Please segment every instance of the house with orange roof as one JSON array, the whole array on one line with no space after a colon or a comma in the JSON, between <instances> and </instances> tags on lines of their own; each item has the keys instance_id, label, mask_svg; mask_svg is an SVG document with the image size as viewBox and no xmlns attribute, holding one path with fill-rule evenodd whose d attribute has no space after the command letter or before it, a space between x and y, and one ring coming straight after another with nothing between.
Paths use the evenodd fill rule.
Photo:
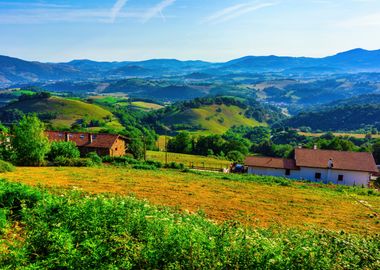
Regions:
<instances>
[{"instance_id":1,"label":"house with orange roof","mask_svg":"<svg viewBox=\"0 0 380 270\"><path fill-rule=\"evenodd\" d=\"M378 169L371 153L363 152L354 152L311 149L304 149L300 148L295 150L294 159L288 159L265 157L247 157L245 161L249 174L263 175L285 177L292 179L307 180L326 183L331 182L335 184L364 186L368 187L372 174L378 173Z\"/></svg>"},{"instance_id":2,"label":"house with orange roof","mask_svg":"<svg viewBox=\"0 0 380 270\"><path fill-rule=\"evenodd\" d=\"M54 141L70 141L75 143L83 156L91 152L96 152L100 156L124 156L126 153L128 143L126 138L120 135L114 134L96 134L84 132L75 132L53 131L45 131L46 134L51 142Z\"/></svg>"}]
</instances>

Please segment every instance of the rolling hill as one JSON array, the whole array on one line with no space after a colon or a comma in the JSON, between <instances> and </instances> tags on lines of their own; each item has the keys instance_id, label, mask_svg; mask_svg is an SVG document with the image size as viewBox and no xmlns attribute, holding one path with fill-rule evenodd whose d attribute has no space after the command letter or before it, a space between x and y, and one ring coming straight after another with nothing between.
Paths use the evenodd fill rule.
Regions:
<instances>
[{"instance_id":1,"label":"rolling hill","mask_svg":"<svg viewBox=\"0 0 380 270\"><path fill-rule=\"evenodd\" d=\"M354 131L360 129L366 128L370 126L380 129L380 104L359 104L353 105L342 105L329 108L318 111L303 112L293 117L282 122L282 126L287 126L295 128L304 127L309 127L313 130L332 131Z\"/></svg>"},{"instance_id":2,"label":"rolling hill","mask_svg":"<svg viewBox=\"0 0 380 270\"><path fill-rule=\"evenodd\" d=\"M222 96L218 97L214 97L198 98L191 101L180 102L175 104L153 112L146 117L145 122L153 126L158 133L166 134L166 132L173 133L180 131L188 131L199 134L224 134L230 127L243 125L248 126L252 126L266 125L283 117L280 111L270 106L265 106L253 100Z\"/></svg>"},{"instance_id":3,"label":"rolling hill","mask_svg":"<svg viewBox=\"0 0 380 270\"><path fill-rule=\"evenodd\" d=\"M67 99L59 97L50 97L48 98L32 98L13 102L2 108L0 112L3 119L8 114L18 110L26 114L29 113L35 113L46 122L51 124L54 127L70 127L74 124L83 124L84 120L91 123L87 126L93 129L101 128L105 127L117 129L121 129L122 127L118 120L107 110L97 105L87 103L77 100ZM95 124L95 122L102 122L102 124Z\"/></svg>"}]
</instances>

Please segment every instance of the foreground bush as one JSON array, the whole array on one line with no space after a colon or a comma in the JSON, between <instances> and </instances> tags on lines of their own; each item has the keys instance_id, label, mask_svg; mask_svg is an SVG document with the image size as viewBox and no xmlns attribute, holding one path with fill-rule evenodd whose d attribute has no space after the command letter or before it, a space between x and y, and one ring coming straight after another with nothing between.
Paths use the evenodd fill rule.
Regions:
<instances>
[{"instance_id":1,"label":"foreground bush","mask_svg":"<svg viewBox=\"0 0 380 270\"><path fill-rule=\"evenodd\" d=\"M2 160L0 160L0 173L9 172L14 171L15 167L10 163Z\"/></svg>"},{"instance_id":2,"label":"foreground bush","mask_svg":"<svg viewBox=\"0 0 380 270\"><path fill-rule=\"evenodd\" d=\"M68 158L60 156L56 158L55 158L53 162L54 167L55 166L70 167L92 167L96 165L91 159L87 158Z\"/></svg>"},{"instance_id":3,"label":"foreground bush","mask_svg":"<svg viewBox=\"0 0 380 270\"><path fill-rule=\"evenodd\" d=\"M73 192L51 195L43 191L17 184L0 182L0 206L5 212L17 206L22 208L18 210L23 237L10 240L6 237L1 238L0 247L0 269L7 269L165 269L380 269L380 240L378 235L370 236L363 236L325 231L303 231L278 229L255 229L242 226L234 222L217 225L198 215L181 214L158 208L133 198L109 197L101 195L93 196ZM14 219L10 215L5 215L7 224L2 229L3 235L7 236ZM10 194L16 194L17 200L8 200ZM0 219L4 220L4 215L0 214Z\"/></svg>"},{"instance_id":4,"label":"foreground bush","mask_svg":"<svg viewBox=\"0 0 380 270\"><path fill-rule=\"evenodd\" d=\"M73 142L67 141L69 142L61 141L51 142L51 147L50 151L48 155L48 159L52 161L58 157L71 158L79 158L80 156L80 152L75 143Z\"/></svg>"}]
</instances>

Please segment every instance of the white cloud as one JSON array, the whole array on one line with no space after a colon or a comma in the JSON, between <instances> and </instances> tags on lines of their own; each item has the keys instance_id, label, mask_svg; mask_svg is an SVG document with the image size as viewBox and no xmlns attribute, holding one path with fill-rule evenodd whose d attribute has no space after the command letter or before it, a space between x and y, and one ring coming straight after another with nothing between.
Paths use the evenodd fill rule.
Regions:
<instances>
[{"instance_id":1,"label":"white cloud","mask_svg":"<svg viewBox=\"0 0 380 270\"><path fill-rule=\"evenodd\" d=\"M360 17L352 18L345 21L343 21L338 24L339 26L348 27L379 27L380 25L380 13L374 13L372 14L364 15Z\"/></svg>"},{"instance_id":2,"label":"white cloud","mask_svg":"<svg viewBox=\"0 0 380 270\"><path fill-rule=\"evenodd\" d=\"M120 12L126 4L129 1L127 0L117 0L114 5L111 11L110 17L110 21L112 22L116 22L115 21Z\"/></svg>"},{"instance_id":3,"label":"white cloud","mask_svg":"<svg viewBox=\"0 0 380 270\"><path fill-rule=\"evenodd\" d=\"M151 8L143 15L142 19L144 23L148 21L154 17L158 15L160 15L165 21L165 17L162 12L165 9L176 2L176 0L163 0L155 6Z\"/></svg>"},{"instance_id":4,"label":"white cloud","mask_svg":"<svg viewBox=\"0 0 380 270\"><path fill-rule=\"evenodd\" d=\"M211 23L213 24L228 21L241 16L248 13L261 9L272 6L277 5L277 3L273 2L269 2L271 3L243 3L228 7L218 11L215 13L204 19L203 23Z\"/></svg>"}]
</instances>

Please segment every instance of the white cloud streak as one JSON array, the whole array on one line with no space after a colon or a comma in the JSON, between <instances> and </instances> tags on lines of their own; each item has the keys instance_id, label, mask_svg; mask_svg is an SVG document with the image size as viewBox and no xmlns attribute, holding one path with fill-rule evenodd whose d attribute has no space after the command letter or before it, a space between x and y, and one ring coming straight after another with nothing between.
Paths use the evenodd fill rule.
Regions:
<instances>
[{"instance_id":1,"label":"white cloud streak","mask_svg":"<svg viewBox=\"0 0 380 270\"><path fill-rule=\"evenodd\" d=\"M241 16L248 13L268 7L273 6L278 4L275 2L271 2L269 3L243 3L228 7L221 10L211 15L203 20L203 23L207 23L214 24L225 22Z\"/></svg>"},{"instance_id":2,"label":"white cloud streak","mask_svg":"<svg viewBox=\"0 0 380 270\"><path fill-rule=\"evenodd\" d=\"M338 25L344 27L350 28L355 27L364 27L362 28L371 27L379 27L380 25L380 13L372 13L374 14L370 14L359 17L349 19L345 21L340 22Z\"/></svg>"},{"instance_id":3,"label":"white cloud streak","mask_svg":"<svg viewBox=\"0 0 380 270\"><path fill-rule=\"evenodd\" d=\"M151 19L159 15L165 20L165 16L163 15L162 11L176 2L176 0L163 0L155 6L151 8L143 15L142 20L145 23L149 21Z\"/></svg>"},{"instance_id":4,"label":"white cloud streak","mask_svg":"<svg viewBox=\"0 0 380 270\"><path fill-rule=\"evenodd\" d=\"M114 23L116 19L119 14L128 1L129 0L117 0L114 5L111 11L110 18L110 22Z\"/></svg>"}]
</instances>

